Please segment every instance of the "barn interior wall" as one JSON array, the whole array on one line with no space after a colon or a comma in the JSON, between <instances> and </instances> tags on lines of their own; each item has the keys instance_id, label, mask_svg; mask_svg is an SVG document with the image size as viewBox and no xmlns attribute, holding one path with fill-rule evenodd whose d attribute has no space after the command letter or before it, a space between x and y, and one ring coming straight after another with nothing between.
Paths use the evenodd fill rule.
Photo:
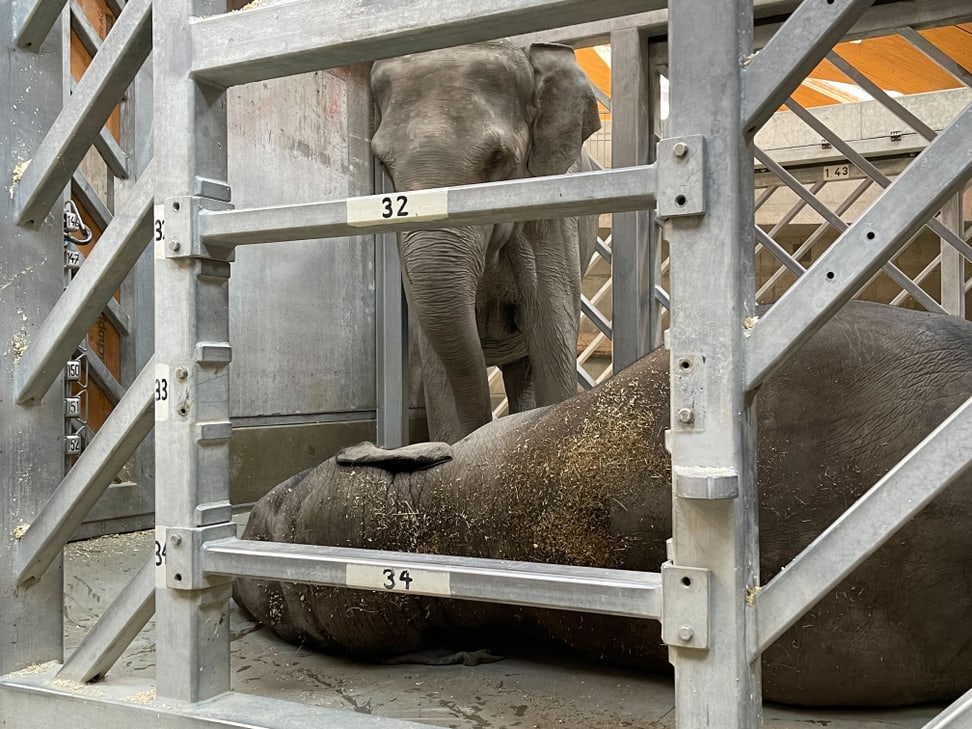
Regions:
<instances>
[{"instance_id":1,"label":"barn interior wall","mask_svg":"<svg viewBox=\"0 0 972 729\"><path fill-rule=\"evenodd\" d=\"M234 426L231 454L232 501L250 503L289 475L320 462L344 445L376 438L376 309L374 236L359 236L332 240L311 240L281 245L248 246L237 249L230 289L230 337L234 347L231 368L231 415ZM369 143L372 123L368 64L317 72L236 87L228 91L229 177L234 206L241 207L310 202L372 193L374 174ZM414 438L425 437L416 367L411 383Z\"/></svg>"}]
</instances>

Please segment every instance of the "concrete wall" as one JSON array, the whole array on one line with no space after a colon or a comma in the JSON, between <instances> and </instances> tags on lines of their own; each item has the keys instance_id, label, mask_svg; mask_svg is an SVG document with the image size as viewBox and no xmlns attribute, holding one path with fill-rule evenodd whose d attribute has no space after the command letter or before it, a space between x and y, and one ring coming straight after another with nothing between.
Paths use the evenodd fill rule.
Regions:
<instances>
[{"instance_id":1,"label":"concrete wall","mask_svg":"<svg viewBox=\"0 0 972 729\"><path fill-rule=\"evenodd\" d=\"M321 461L344 445L375 437L376 382L374 237L357 237L240 247L233 265L230 293L230 334L233 351L231 388L233 500L238 503L252 501L285 477ZM370 150L371 110L367 65L319 72L232 88L228 94L230 182L236 207L292 204L372 194L374 174ZM415 438L426 437L420 411L414 421ZM413 383L411 403L421 405L420 391Z\"/></svg>"}]
</instances>

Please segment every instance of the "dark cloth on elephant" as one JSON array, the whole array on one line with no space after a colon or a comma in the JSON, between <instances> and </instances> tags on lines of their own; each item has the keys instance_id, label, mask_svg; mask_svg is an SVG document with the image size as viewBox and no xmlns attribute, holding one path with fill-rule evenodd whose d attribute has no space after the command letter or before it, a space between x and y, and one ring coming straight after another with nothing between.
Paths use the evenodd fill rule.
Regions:
<instances>
[{"instance_id":1,"label":"dark cloth on elephant","mask_svg":"<svg viewBox=\"0 0 972 729\"><path fill-rule=\"evenodd\" d=\"M332 459L279 485L255 506L244 536L250 539L460 555L658 572L671 531L670 461L663 442L669 422L668 354L657 351L593 390L554 406L495 421L453 445L453 460L424 471L395 473L366 466L340 467ZM956 318L852 302L806 344L760 389L757 402L761 573L764 584L972 394L972 324ZM967 471L771 646L762 657L764 695L769 700L808 705L898 705L953 698L972 685L972 479ZM669 670L656 621L241 579L235 597L252 614L286 640L376 660L445 643L461 634L525 636L557 641L590 658L655 670Z\"/></svg>"}]
</instances>

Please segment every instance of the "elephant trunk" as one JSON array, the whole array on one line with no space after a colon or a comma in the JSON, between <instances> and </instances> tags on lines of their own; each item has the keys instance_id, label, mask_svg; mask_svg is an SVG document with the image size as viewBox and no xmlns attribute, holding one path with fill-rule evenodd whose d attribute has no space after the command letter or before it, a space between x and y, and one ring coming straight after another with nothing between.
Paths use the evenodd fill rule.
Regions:
<instances>
[{"instance_id":1,"label":"elephant trunk","mask_svg":"<svg viewBox=\"0 0 972 729\"><path fill-rule=\"evenodd\" d=\"M400 250L404 283L408 303L422 331L423 365L427 368L439 368L454 397L461 435L470 432L491 419L490 398L485 372L485 362L476 322L476 294L485 265L488 228L466 227L450 230L426 230L403 233L400 237ZM427 393L434 398L438 393ZM433 353L424 351L427 346ZM435 354L434 360L427 354Z\"/></svg>"}]
</instances>

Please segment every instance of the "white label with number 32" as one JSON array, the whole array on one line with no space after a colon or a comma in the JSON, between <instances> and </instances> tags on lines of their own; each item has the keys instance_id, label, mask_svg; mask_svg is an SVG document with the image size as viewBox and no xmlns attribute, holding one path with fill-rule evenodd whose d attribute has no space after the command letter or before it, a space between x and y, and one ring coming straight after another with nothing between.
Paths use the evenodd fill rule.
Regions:
<instances>
[{"instance_id":1,"label":"white label with number 32","mask_svg":"<svg viewBox=\"0 0 972 729\"><path fill-rule=\"evenodd\" d=\"M347 220L349 225L356 227L407 220L419 222L444 219L448 218L447 190L422 190L403 193L390 193L359 198L347 199Z\"/></svg>"}]
</instances>

